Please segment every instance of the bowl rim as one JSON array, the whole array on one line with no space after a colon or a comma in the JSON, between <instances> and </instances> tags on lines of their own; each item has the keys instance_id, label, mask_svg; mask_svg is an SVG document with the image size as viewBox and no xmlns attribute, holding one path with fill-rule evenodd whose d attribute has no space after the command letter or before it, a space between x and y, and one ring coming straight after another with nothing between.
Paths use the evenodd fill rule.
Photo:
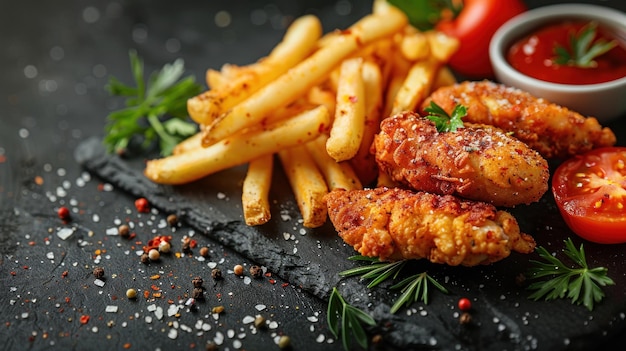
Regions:
<instances>
[{"instance_id":1,"label":"bowl rim","mask_svg":"<svg viewBox=\"0 0 626 351\"><path fill-rule=\"evenodd\" d=\"M513 79L518 81L522 81L526 84L540 85L546 89L557 90L569 92L584 92L608 90L621 86L626 86L626 76L612 81L592 84L573 85L549 82L528 76L513 68L505 58L505 52L512 42L542 25L559 18L569 18L573 16L594 19L613 28L618 28L626 34L626 13L604 6L588 4L577 4L569 3L544 6L529 10L512 18L499 27L490 41L489 50L490 59L495 71L497 66Z\"/></svg>"}]
</instances>

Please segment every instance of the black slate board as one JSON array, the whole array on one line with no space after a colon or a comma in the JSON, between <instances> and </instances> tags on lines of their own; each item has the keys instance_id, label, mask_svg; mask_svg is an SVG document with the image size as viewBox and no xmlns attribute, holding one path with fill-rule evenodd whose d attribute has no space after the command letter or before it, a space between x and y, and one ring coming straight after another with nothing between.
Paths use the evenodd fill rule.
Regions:
<instances>
[{"instance_id":1,"label":"black slate board","mask_svg":"<svg viewBox=\"0 0 626 351\"><path fill-rule=\"evenodd\" d=\"M389 283L370 290L356 277L340 279L338 273L358 264L346 259L356 252L342 242L328 221L325 226L313 230L303 228L298 220L299 213L287 181L280 167L276 169L271 192L272 220L264 226L250 227L243 222L241 211L241 186L246 167L233 168L183 186L165 186L154 184L142 175L144 159L125 159L106 154L99 138L90 138L81 143L75 151L75 159L89 171L132 195L146 197L152 205L168 213L177 213L181 219L216 242L231 248L302 289L306 293L327 300L333 287L337 287L348 302L370 313L379 324L371 333L380 333L384 336L383 349L499 350L593 350L613 341L626 331L626 271L623 267L626 245L600 245L584 242L590 266L606 266L616 285L604 288L607 297L590 312L582 306L572 305L569 300L533 301L528 299L529 292L515 280L528 266L528 260L538 256L513 254L507 259L489 266L469 268L437 265L422 261L411 263L415 272L426 271L449 289L449 295L431 290L429 304L415 303L393 315L389 313L390 306L397 296L397 292L388 289ZM522 230L533 235L538 244L560 254L565 238L572 237L577 247L582 241L565 226L549 193L538 203L509 210L518 218ZM461 296L472 299L472 322L467 325L459 324L456 303Z\"/></svg>"}]
</instances>

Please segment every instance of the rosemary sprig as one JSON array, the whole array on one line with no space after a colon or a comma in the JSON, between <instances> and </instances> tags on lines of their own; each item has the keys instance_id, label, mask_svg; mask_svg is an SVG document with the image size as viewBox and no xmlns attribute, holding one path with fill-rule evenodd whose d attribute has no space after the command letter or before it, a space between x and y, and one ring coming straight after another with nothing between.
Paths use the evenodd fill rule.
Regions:
<instances>
[{"instance_id":1,"label":"rosemary sprig","mask_svg":"<svg viewBox=\"0 0 626 351\"><path fill-rule=\"evenodd\" d=\"M434 122L438 132L453 132L460 128L463 128L462 118L467 115L467 110L465 106L457 104L454 108L450 116L446 111L433 101L431 101L429 106L424 109L429 114L425 117Z\"/></svg>"},{"instance_id":2,"label":"rosemary sprig","mask_svg":"<svg viewBox=\"0 0 626 351\"><path fill-rule=\"evenodd\" d=\"M571 33L569 37L569 48L557 44L554 48L555 57L553 61L558 64L563 65L567 65L584 68L596 67L595 58L609 51L617 45L616 41L597 40L594 44L598 24L595 22L591 22L580 29L579 33Z\"/></svg>"},{"instance_id":3,"label":"rosemary sprig","mask_svg":"<svg viewBox=\"0 0 626 351\"><path fill-rule=\"evenodd\" d=\"M579 267L571 268L541 246L536 249L539 255L544 261L531 260L532 266L528 271L530 279L550 278L534 282L527 289L535 291L528 297L536 301L540 299L551 300L559 298L570 298L572 303L583 304L590 312L594 307L594 303L600 302L605 296L601 287L615 284L613 280L607 275L608 269L604 267L589 268L582 243L577 250L570 237L564 241L565 245L564 254Z\"/></svg>"},{"instance_id":4,"label":"rosemary sprig","mask_svg":"<svg viewBox=\"0 0 626 351\"><path fill-rule=\"evenodd\" d=\"M371 326L377 325L375 320L365 312L347 303L338 291L336 287L334 287L330 296L327 313L327 323L332 334L337 338L341 337L343 347L346 351L350 350L351 341L350 337L351 335L362 348L367 348L368 342L367 334L363 328L363 324Z\"/></svg>"},{"instance_id":5,"label":"rosemary sprig","mask_svg":"<svg viewBox=\"0 0 626 351\"><path fill-rule=\"evenodd\" d=\"M372 288L389 279L395 280L406 265L409 260L404 260L393 262L381 262L376 258L366 257L359 255L349 257L349 260L370 262L370 264L346 270L339 273L340 275L345 277L358 275L363 279L371 279L367 287ZM428 283L430 282L442 292L448 293L447 289L425 272L423 272L409 277L390 287L390 289L401 289L401 295L394 303L390 311L392 314L397 312L403 306L408 306L412 303L420 300L427 304L428 302Z\"/></svg>"},{"instance_id":6,"label":"rosemary sprig","mask_svg":"<svg viewBox=\"0 0 626 351\"><path fill-rule=\"evenodd\" d=\"M444 293L448 293L448 290L425 272L423 272L418 274L411 276L392 286L391 289L401 289L402 294L395 302L390 311L393 314L397 312L403 305L409 306L413 303L422 300L423 304L428 304L428 282L432 283L437 288Z\"/></svg>"}]
</instances>

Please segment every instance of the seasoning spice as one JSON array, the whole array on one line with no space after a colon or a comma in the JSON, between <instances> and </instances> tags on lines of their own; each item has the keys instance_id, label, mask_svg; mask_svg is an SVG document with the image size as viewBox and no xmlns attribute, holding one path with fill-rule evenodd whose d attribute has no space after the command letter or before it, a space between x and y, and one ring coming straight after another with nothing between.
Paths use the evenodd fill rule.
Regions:
<instances>
[{"instance_id":1,"label":"seasoning spice","mask_svg":"<svg viewBox=\"0 0 626 351\"><path fill-rule=\"evenodd\" d=\"M194 287L192 291L192 298L198 300L204 299L204 288L202 287Z\"/></svg>"},{"instance_id":2,"label":"seasoning spice","mask_svg":"<svg viewBox=\"0 0 626 351\"><path fill-rule=\"evenodd\" d=\"M126 292L126 294L127 298L131 299L135 299L137 296L137 291L135 289L131 288L129 288Z\"/></svg>"},{"instance_id":3,"label":"seasoning spice","mask_svg":"<svg viewBox=\"0 0 626 351\"><path fill-rule=\"evenodd\" d=\"M150 209L149 206L148 200L144 198L140 198L136 200L135 201L135 206L138 212L143 213L148 213Z\"/></svg>"},{"instance_id":4,"label":"seasoning spice","mask_svg":"<svg viewBox=\"0 0 626 351\"><path fill-rule=\"evenodd\" d=\"M461 311L469 311L471 308L471 301L467 298L460 298L458 302L458 306Z\"/></svg>"},{"instance_id":5,"label":"seasoning spice","mask_svg":"<svg viewBox=\"0 0 626 351\"><path fill-rule=\"evenodd\" d=\"M284 335L279 338L278 345L280 349L285 349L290 348L291 345L290 338L289 336Z\"/></svg>"},{"instance_id":6,"label":"seasoning spice","mask_svg":"<svg viewBox=\"0 0 626 351\"><path fill-rule=\"evenodd\" d=\"M160 256L160 254L158 250L154 249L150 249L149 253L148 251L148 256L151 261L155 261L159 260Z\"/></svg>"},{"instance_id":7,"label":"seasoning spice","mask_svg":"<svg viewBox=\"0 0 626 351\"><path fill-rule=\"evenodd\" d=\"M471 314L467 312L463 312L460 316L459 318L459 322L462 324L469 324L471 321Z\"/></svg>"},{"instance_id":8,"label":"seasoning spice","mask_svg":"<svg viewBox=\"0 0 626 351\"><path fill-rule=\"evenodd\" d=\"M130 228L127 224L123 224L118 227L118 232L120 236L124 237L128 237L130 234Z\"/></svg>"},{"instance_id":9,"label":"seasoning spice","mask_svg":"<svg viewBox=\"0 0 626 351\"><path fill-rule=\"evenodd\" d=\"M197 276L192 279L192 283L195 288L202 288L203 284L203 279L201 277Z\"/></svg>"},{"instance_id":10,"label":"seasoning spice","mask_svg":"<svg viewBox=\"0 0 626 351\"><path fill-rule=\"evenodd\" d=\"M159 251L165 253L169 253L171 249L171 244L167 241L162 241L159 243L158 250Z\"/></svg>"},{"instance_id":11,"label":"seasoning spice","mask_svg":"<svg viewBox=\"0 0 626 351\"><path fill-rule=\"evenodd\" d=\"M93 276L94 274L95 278L100 279L104 276L104 269L101 267L95 267L93 271Z\"/></svg>"},{"instance_id":12,"label":"seasoning spice","mask_svg":"<svg viewBox=\"0 0 626 351\"><path fill-rule=\"evenodd\" d=\"M261 329L266 327L266 318L260 315L257 315L255 318L254 322L254 326L257 328Z\"/></svg>"},{"instance_id":13,"label":"seasoning spice","mask_svg":"<svg viewBox=\"0 0 626 351\"><path fill-rule=\"evenodd\" d=\"M57 211L58 217L63 220L65 221L70 219L70 212L68 208L64 206L61 206Z\"/></svg>"},{"instance_id":14,"label":"seasoning spice","mask_svg":"<svg viewBox=\"0 0 626 351\"><path fill-rule=\"evenodd\" d=\"M199 252L201 256L206 258L207 257L209 256L209 248L205 246L206 247L202 247Z\"/></svg>"},{"instance_id":15,"label":"seasoning spice","mask_svg":"<svg viewBox=\"0 0 626 351\"><path fill-rule=\"evenodd\" d=\"M167 223L171 226L175 226L178 222L178 218L176 214L171 214L167 216Z\"/></svg>"},{"instance_id":16,"label":"seasoning spice","mask_svg":"<svg viewBox=\"0 0 626 351\"><path fill-rule=\"evenodd\" d=\"M211 272L211 276L214 280L218 280L222 278L222 274L221 270L217 268L213 268Z\"/></svg>"},{"instance_id":17,"label":"seasoning spice","mask_svg":"<svg viewBox=\"0 0 626 351\"><path fill-rule=\"evenodd\" d=\"M243 275L244 268L243 267L243 266L238 264L234 266L233 271L235 275L239 276Z\"/></svg>"},{"instance_id":18,"label":"seasoning spice","mask_svg":"<svg viewBox=\"0 0 626 351\"><path fill-rule=\"evenodd\" d=\"M252 265L249 269L249 271L250 275L254 278L258 278L262 277L263 273L263 271L261 267L256 265Z\"/></svg>"},{"instance_id":19,"label":"seasoning spice","mask_svg":"<svg viewBox=\"0 0 626 351\"><path fill-rule=\"evenodd\" d=\"M148 264L150 261L150 259L147 253L144 252L140 257L140 261L145 264Z\"/></svg>"}]
</instances>

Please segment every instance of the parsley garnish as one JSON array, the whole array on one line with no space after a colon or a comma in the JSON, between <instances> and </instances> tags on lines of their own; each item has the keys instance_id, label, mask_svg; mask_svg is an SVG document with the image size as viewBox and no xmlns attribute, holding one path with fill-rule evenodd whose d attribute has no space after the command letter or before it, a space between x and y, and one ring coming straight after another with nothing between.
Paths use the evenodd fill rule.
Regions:
<instances>
[{"instance_id":1,"label":"parsley garnish","mask_svg":"<svg viewBox=\"0 0 626 351\"><path fill-rule=\"evenodd\" d=\"M463 7L458 1L448 0L388 0L388 2L403 11L407 16L411 25L423 31L435 28L435 24L443 18L456 17Z\"/></svg>"},{"instance_id":2,"label":"parsley garnish","mask_svg":"<svg viewBox=\"0 0 626 351\"><path fill-rule=\"evenodd\" d=\"M144 67L143 62L134 50L129 52L130 62L136 86L132 87L124 84L114 77L110 78L107 88L112 96L126 96L126 107L117 111L110 113L107 117L108 122L105 128L104 144L109 152L124 152L133 138L140 139L145 150L158 139L161 155L166 156L171 154L174 147L182 140L196 133L197 127L194 123L186 121L187 113L186 103L187 99L200 93L202 87L196 83L192 76L179 80L184 72L184 64L182 59L178 59L174 63L164 65L159 72L155 72L151 75L147 84L144 83Z\"/></svg>"},{"instance_id":3,"label":"parsley garnish","mask_svg":"<svg viewBox=\"0 0 626 351\"><path fill-rule=\"evenodd\" d=\"M528 297L535 300L542 299L549 300L568 297L573 303L582 304L589 310L593 310L594 304L603 300L604 294L601 287L615 284L613 280L607 276L608 269L604 267L589 268L586 261L583 245L577 250L570 237L565 241L565 247L563 251L579 268L573 268L569 267L556 257L552 255L543 247L538 247L537 252L544 262L533 260L529 261L534 265L529 269L529 275L531 279L537 279L545 277L552 277L547 280L536 281L527 287L531 290L536 290Z\"/></svg>"},{"instance_id":4,"label":"parsley garnish","mask_svg":"<svg viewBox=\"0 0 626 351\"><path fill-rule=\"evenodd\" d=\"M570 33L569 40L569 49L557 44L554 48L554 52L556 56L553 60L556 64L574 66L584 68L591 68L596 66L595 58L609 51L617 45L617 41L612 41L608 42L601 39L593 43L593 41L596 35L597 23L591 22L579 30L578 34Z\"/></svg>"},{"instance_id":5,"label":"parsley garnish","mask_svg":"<svg viewBox=\"0 0 626 351\"><path fill-rule=\"evenodd\" d=\"M330 296L327 314L327 323L330 330L336 338L341 337L344 350L350 350L350 335L352 335L358 344L363 348L367 348L368 340L367 336L363 328L362 323L371 326L377 325L375 320L365 312L347 303L338 291L336 287L334 287ZM338 326L341 319L341 327Z\"/></svg>"},{"instance_id":6,"label":"parsley garnish","mask_svg":"<svg viewBox=\"0 0 626 351\"><path fill-rule=\"evenodd\" d=\"M349 258L350 260L361 261L369 261L370 265L361 266L346 270L339 273L342 276L348 277L349 276L360 275L362 279L371 279L371 282L366 286L371 289L389 278L396 279L409 260L404 260L393 262L380 262L378 258L366 257L359 255ZM403 305L407 306L414 302L420 300L427 304L428 302L428 283L430 282L442 292L448 293L447 289L430 276L425 272L423 272L409 277L392 286L391 289L401 289L402 294L394 303L390 310L392 314L397 312Z\"/></svg>"},{"instance_id":7,"label":"parsley garnish","mask_svg":"<svg viewBox=\"0 0 626 351\"><path fill-rule=\"evenodd\" d=\"M465 106L457 104L454 108L451 116L442 108L433 101L431 101L429 106L425 108L425 111L430 113L425 117L434 122L438 132L453 132L460 128L463 128L462 118L467 115L467 110Z\"/></svg>"}]
</instances>

